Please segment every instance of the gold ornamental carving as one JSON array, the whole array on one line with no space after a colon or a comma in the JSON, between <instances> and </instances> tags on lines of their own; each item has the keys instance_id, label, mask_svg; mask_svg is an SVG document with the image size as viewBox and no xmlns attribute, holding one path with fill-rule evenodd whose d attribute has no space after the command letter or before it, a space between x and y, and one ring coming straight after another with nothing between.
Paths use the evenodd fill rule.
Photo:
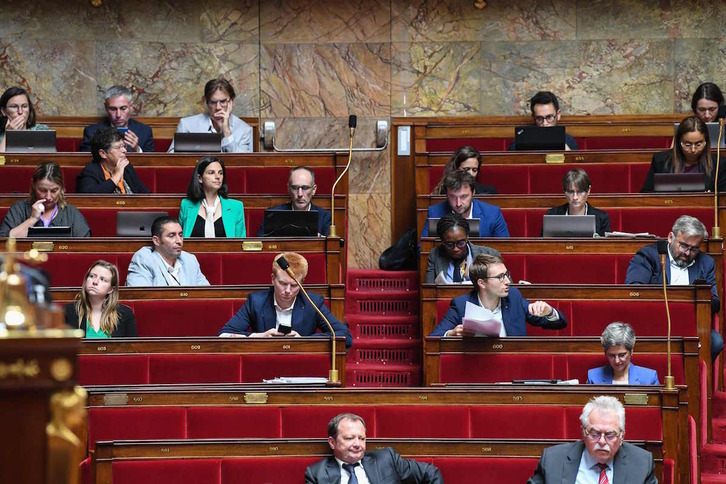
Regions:
<instances>
[{"instance_id":1,"label":"gold ornamental carving","mask_svg":"<svg viewBox=\"0 0 726 484\"><path fill-rule=\"evenodd\" d=\"M60 358L52 361L50 368L50 374L53 379L59 382L64 382L71 378L73 371L73 366L70 361L64 358Z\"/></svg>"},{"instance_id":2,"label":"gold ornamental carving","mask_svg":"<svg viewBox=\"0 0 726 484\"><path fill-rule=\"evenodd\" d=\"M4 363L0 362L0 380L11 379L9 378L22 379L30 379L37 378L40 373L40 369L37 360L31 360L27 362L22 359L18 359L13 363Z\"/></svg>"}]
</instances>

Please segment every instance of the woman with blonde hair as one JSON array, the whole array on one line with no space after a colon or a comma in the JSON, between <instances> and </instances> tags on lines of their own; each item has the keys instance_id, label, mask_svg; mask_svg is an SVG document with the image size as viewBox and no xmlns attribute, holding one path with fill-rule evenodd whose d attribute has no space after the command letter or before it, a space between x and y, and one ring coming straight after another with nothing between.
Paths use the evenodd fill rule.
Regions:
<instances>
[{"instance_id":1,"label":"woman with blonde hair","mask_svg":"<svg viewBox=\"0 0 726 484\"><path fill-rule=\"evenodd\" d=\"M113 264L102 260L95 261L87 272L83 284L75 302L64 305L65 322L68 326L83 330L87 338L137 337L137 329L134 314L130 307L119 304L119 276L117 267Z\"/></svg>"}]
</instances>

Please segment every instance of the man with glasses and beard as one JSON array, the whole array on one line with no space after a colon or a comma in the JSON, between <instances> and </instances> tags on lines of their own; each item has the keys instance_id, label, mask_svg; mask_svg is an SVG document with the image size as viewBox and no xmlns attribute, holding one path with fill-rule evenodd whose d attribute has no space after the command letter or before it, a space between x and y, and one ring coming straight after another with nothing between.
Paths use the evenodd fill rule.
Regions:
<instances>
[{"instance_id":1,"label":"man with glasses and beard","mask_svg":"<svg viewBox=\"0 0 726 484\"><path fill-rule=\"evenodd\" d=\"M692 285L696 279L704 280L711 285L711 306L712 314L717 313L721 307L716 283L714 259L710 255L700 252L700 245L708 235L706 228L698 219L684 214L676 220L668 237L668 247L665 271L667 284L672 285ZM663 275L656 243L641 248L630 261L625 280L625 284L662 284ZM723 349L723 339L719 332L711 330L711 354L714 359Z\"/></svg>"},{"instance_id":2,"label":"man with glasses and beard","mask_svg":"<svg viewBox=\"0 0 726 484\"><path fill-rule=\"evenodd\" d=\"M469 270L470 279L474 287L473 291L452 299L449 310L430 336L476 336L472 332L464 329L462 322L468 303L483 307L491 313L491 318L501 323L500 336L526 336L526 323L546 329L558 330L567 326L567 321L559 312L544 301L536 301L532 303L523 297L518 289L511 287L511 276L501 256L482 254L476 257Z\"/></svg>"},{"instance_id":3,"label":"man with glasses and beard","mask_svg":"<svg viewBox=\"0 0 726 484\"><path fill-rule=\"evenodd\" d=\"M480 254L501 255L497 250L488 247L474 245L469 242L470 227L467 220L457 213L450 213L441 218L437 225L437 235L442 241L441 245L433 249L428 256L428 263L425 278L426 283L448 284L470 282L469 269L474 259Z\"/></svg>"},{"instance_id":4,"label":"man with glasses and beard","mask_svg":"<svg viewBox=\"0 0 726 484\"><path fill-rule=\"evenodd\" d=\"M582 440L577 442L552 446L544 450L533 477L528 480L528 484L573 483L611 484L615 482L627 484L656 484L657 480L654 475L654 461L651 453L634 445L624 441L625 425L625 409L617 398L610 396L598 396L590 400L585 406L580 417L582 428Z\"/></svg>"}]
</instances>

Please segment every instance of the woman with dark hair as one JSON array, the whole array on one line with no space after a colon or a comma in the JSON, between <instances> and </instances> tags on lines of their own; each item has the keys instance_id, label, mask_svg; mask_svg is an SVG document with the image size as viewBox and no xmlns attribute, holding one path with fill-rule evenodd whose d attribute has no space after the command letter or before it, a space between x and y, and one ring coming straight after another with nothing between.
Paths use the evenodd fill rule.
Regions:
<instances>
[{"instance_id":1,"label":"woman with dark hair","mask_svg":"<svg viewBox=\"0 0 726 484\"><path fill-rule=\"evenodd\" d=\"M228 188L226 178L226 170L222 160L216 157L206 157L199 160L196 165L189 184L186 198L182 200L181 204L179 221L182 226L184 237L246 237L246 232L244 213L244 207L241 201L228 198Z\"/></svg>"},{"instance_id":2,"label":"woman with dark hair","mask_svg":"<svg viewBox=\"0 0 726 484\"><path fill-rule=\"evenodd\" d=\"M187 117L181 119L176 129L176 133L205 133L209 132L222 134L221 152L252 152L252 128L246 123L232 113L235 97L235 92L231 84L225 79L220 77L206 82L203 99L206 106L207 112ZM172 142L168 152L174 152L174 143Z\"/></svg>"},{"instance_id":3,"label":"woman with dark hair","mask_svg":"<svg viewBox=\"0 0 726 484\"><path fill-rule=\"evenodd\" d=\"M36 123L36 116L34 107L26 90L20 87L15 86L7 89L0 97L0 152L6 151L6 143L5 132L9 130L49 130L50 128L43 124Z\"/></svg>"},{"instance_id":4,"label":"woman with dark hair","mask_svg":"<svg viewBox=\"0 0 726 484\"><path fill-rule=\"evenodd\" d=\"M713 122L717 121L718 107L724 104L724 97L719 87L713 83L707 82L699 85L693 95L691 105L693 112L698 118L704 122Z\"/></svg>"},{"instance_id":5,"label":"woman with dark hair","mask_svg":"<svg viewBox=\"0 0 726 484\"><path fill-rule=\"evenodd\" d=\"M673 148L667 151L655 153L651 163L650 170L640 191L644 193L654 191L654 173L705 173L706 191L713 191L715 179L718 178L718 187L719 193L726 188L726 169L722 163L717 177L715 173L715 163L711 154L709 132L705 123L696 116L691 116L684 119L679 125L674 138Z\"/></svg>"},{"instance_id":6,"label":"woman with dark hair","mask_svg":"<svg viewBox=\"0 0 726 484\"><path fill-rule=\"evenodd\" d=\"M29 196L26 200L17 201L9 209L0 226L0 237L12 236L18 238L27 236L29 227L70 226L72 237L89 237L91 232L86 220L77 208L67 203L64 197L64 185L62 172L60 166L54 162L47 162L39 165L35 170L31 178L31 186Z\"/></svg>"},{"instance_id":7,"label":"woman with dark hair","mask_svg":"<svg viewBox=\"0 0 726 484\"><path fill-rule=\"evenodd\" d=\"M587 201L591 190L591 182L589 177L585 170L581 168L577 168L568 171L563 179L562 184L567 203L562 205L551 208L546 212L546 215L595 215L596 219L596 232L599 236L603 236L611 230L609 216L605 211L595 208ZM540 232L540 238L544 234Z\"/></svg>"},{"instance_id":8,"label":"woman with dark hair","mask_svg":"<svg viewBox=\"0 0 726 484\"><path fill-rule=\"evenodd\" d=\"M134 337L138 335L134 314L130 307L119 304L119 276L117 267L113 264L99 259L87 271L83 284L75 302L64 305L65 322L67 326L83 330L87 338Z\"/></svg>"},{"instance_id":9,"label":"woman with dark hair","mask_svg":"<svg viewBox=\"0 0 726 484\"><path fill-rule=\"evenodd\" d=\"M450 174L457 170L465 171L469 173L477 180L480 172L482 161L482 156L474 147L468 146L463 146L458 149L444 167L444 171L440 180L434 189L431 195L444 195L446 191L443 185L443 180ZM495 187L488 185L477 184L476 189L476 194L496 194L498 193Z\"/></svg>"}]
</instances>

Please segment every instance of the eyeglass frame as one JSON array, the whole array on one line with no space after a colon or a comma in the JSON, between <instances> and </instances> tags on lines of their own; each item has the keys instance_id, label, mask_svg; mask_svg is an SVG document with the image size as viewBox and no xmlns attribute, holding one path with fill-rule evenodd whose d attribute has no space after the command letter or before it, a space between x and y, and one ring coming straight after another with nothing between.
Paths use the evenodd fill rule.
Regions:
<instances>
[{"instance_id":1,"label":"eyeglass frame","mask_svg":"<svg viewBox=\"0 0 726 484\"><path fill-rule=\"evenodd\" d=\"M681 250L681 251L696 254L700 253L701 249L699 244L699 246L693 246L689 245L684 242L675 239L675 241L678 245Z\"/></svg>"},{"instance_id":2,"label":"eyeglass frame","mask_svg":"<svg viewBox=\"0 0 726 484\"><path fill-rule=\"evenodd\" d=\"M689 151L698 150L699 150L703 149L706 145L706 141L705 140L695 143L693 143L681 141L679 143L682 148Z\"/></svg>"},{"instance_id":3,"label":"eyeglass frame","mask_svg":"<svg viewBox=\"0 0 726 484\"><path fill-rule=\"evenodd\" d=\"M464 239L457 241L453 242L453 241L442 242L443 246L450 250L454 248L455 245L458 249L462 249L467 246L469 242L468 239Z\"/></svg>"},{"instance_id":4,"label":"eyeglass frame","mask_svg":"<svg viewBox=\"0 0 726 484\"><path fill-rule=\"evenodd\" d=\"M216 100L206 99L206 104L210 106L215 106L219 105L221 107L226 107L229 103L231 100L231 98L225 98L227 99Z\"/></svg>"},{"instance_id":5,"label":"eyeglass frame","mask_svg":"<svg viewBox=\"0 0 726 484\"><path fill-rule=\"evenodd\" d=\"M593 428L588 429L583 426L582 428L584 432L585 436L594 442L598 442L603 437L607 442L611 443L617 441L621 436L621 432L617 431L613 431L609 432L599 431Z\"/></svg>"},{"instance_id":6,"label":"eyeglass frame","mask_svg":"<svg viewBox=\"0 0 726 484\"><path fill-rule=\"evenodd\" d=\"M536 124L543 124L545 121L549 124L553 123L557 118L557 114L550 114L546 116L534 116L534 120Z\"/></svg>"},{"instance_id":7,"label":"eyeglass frame","mask_svg":"<svg viewBox=\"0 0 726 484\"><path fill-rule=\"evenodd\" d=\"M505 277L511 281L512 281L511 272L509 270L504 273L502 273L498 275L492 276L487 276L483 278L488 279L498 279L500 283L501 282L504 282Z\"/></svg>"},{"instance_id":8,"label":"eyeglass frame","mask_svg":"<svg viewBox=\"0 0 726 484\"><path fill-rule=\"evenodd\" d=\"M305 192L307 192L315 188L315 185L298 185L288 184L288 188L294 192L296 192L301 189Z\"/></svg>"}]
</instances>

